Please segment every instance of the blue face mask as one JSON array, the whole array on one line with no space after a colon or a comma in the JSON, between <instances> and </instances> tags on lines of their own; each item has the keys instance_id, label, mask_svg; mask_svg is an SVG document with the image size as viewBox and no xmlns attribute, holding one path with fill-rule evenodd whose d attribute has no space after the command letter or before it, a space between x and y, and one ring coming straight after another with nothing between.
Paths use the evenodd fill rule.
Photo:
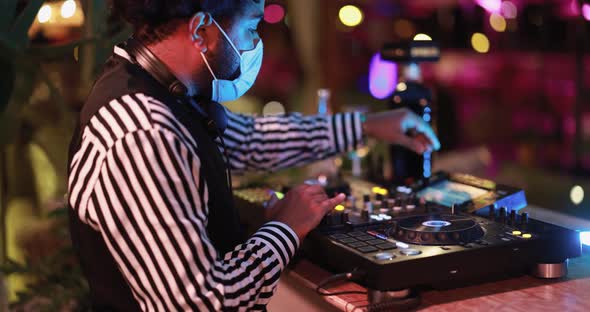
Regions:
<instances>
[{"instance_id":1,"label":"blue face mask","mask_svg":"<svg viewBox=\"0 0 590 312\"><path fill-rule=\"evenodd\" d=\"M254 49L240 53L227 34L213 18L212 20L240 58L240 76L233 81L218 79L212 70L203 52L200 53L207 67L214 79L212 83L212 95L211 99L216 102L223 102L236 100L248 91L254 83L261 67L263 54L263 45L262 40L259 39Z\"/></svg>"}]
</instances>

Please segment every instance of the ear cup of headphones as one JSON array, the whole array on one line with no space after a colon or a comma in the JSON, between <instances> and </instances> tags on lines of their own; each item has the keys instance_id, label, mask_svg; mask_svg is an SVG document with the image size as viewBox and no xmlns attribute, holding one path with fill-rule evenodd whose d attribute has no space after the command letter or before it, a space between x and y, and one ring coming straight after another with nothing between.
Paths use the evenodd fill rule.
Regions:
<instances>
[{"instance_id":1,"label":"ear cup of headphones","mask_svg":"<svg viewBox=\"0 0 590 312\"><path fill-rule=\"evenodd\" d=\"M176 78L164 63L163 63L146 47L134 38L130 38L127 42L126 50L134 58L137 63L141 67L161 84L166 87L171 94L178 98L187 100L188 88ZM227 114L225 109L220 103L210 101L200 104L206 115L205 121L207 129L209 135L215 138L223 133L227 127Z\"/></svg>"},{"instance_id":2,"label":"ear cup of headphones","mask_svg":"<svg viewBox=\"0 0 590 312\"><path fill-rule=\"evenodd\" d=\"M169 92L175 96L178 97L183 97L187 95L188 91L185 85L180 82L181 81L175 80L177 81L172 82L169 87Z\"/></svg>"},{"instance_id":3,"label":"ear cup of headphones","mask_svg":"<svg viewBox=\"0 0 590 312\"><path fill-rule=\"evenodd\" d=\"M178 80L165 64L160 61L148 48L134 38L130 38L126 43L126 50L135 60L139 66L140 66L162 85L168 88L168 91L176 97L186 97L188 92L187 87Z\"/></svg>"}]
</instances>

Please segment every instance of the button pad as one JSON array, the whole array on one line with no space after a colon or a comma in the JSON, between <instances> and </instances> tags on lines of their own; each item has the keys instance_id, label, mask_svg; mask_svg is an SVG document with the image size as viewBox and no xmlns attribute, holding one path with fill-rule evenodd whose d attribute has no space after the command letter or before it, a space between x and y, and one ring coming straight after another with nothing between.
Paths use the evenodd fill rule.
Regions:
<instances>
[{"instance_id":1,"label":"button pad","mask_svg":"<svg viewBox=\"0 0 590 312\"><path fill-rule=\"evenodd\" d=\"M378 249L373 246L365 246L357 248L357 250L362 251L360 252L366 253L378 251Z\"/></svg>"},{"instance_id":2,"label":"button pad","mask_svg":"<svg viewBox=\"0 0 590 312\"><path fill-rule=\"evenodd\" d=\"M376 247L382 250L387 250L396 249L397 247L396 245L392 243L387 242L385 243L384 243L376 245Z\"/></svg>"},{"instance_id":3,"label":"button pad","mask_svg":"<svg viewBox=\"0 0 590 312\"><path fill-rule=\"evenodd\" d=\"M353 248L360 248L358 247L369 246L366 243L357 241L355 242L353 242L346 245Z\"/></svg>"}]
</instances>

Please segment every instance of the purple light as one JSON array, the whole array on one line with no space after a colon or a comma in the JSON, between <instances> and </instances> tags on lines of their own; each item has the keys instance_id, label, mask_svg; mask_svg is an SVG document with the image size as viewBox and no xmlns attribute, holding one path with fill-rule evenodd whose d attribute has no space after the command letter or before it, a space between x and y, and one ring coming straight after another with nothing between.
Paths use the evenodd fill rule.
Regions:
<instances>
[{"instance_id":1,"label":"purple light","mask_svg":"<svg viewBox=\"0 0 590 312\"><path fill-rule=\"evenodd\" d=\"M501 0L476 0L477 4L486 10L487 12L492 13L500 13L502 2Z\"/></svg>"},{"instance_id":2,"label":"purple light","mask_svg":"<svg viewBox=\"0 0 590 312\"><path fill-rule=\"evenodd\" d=\"M507 1L505 1L501 3L501 9L500 9L503 16L506 18L512 19L517 17L517 9L513 2Z\"/></svg>"},{"instance_id":3,"label":"purple light","mask_svg":"<svg viewBox=\"0 0 590 312\"><path fill-rule=\"evenodd\" d=\"M274 24L279 22L284 19L285 14L285 10L281 5L275 4L270 4L265 7L264 12L264 19L267 23Z\"/></svg>"},{"instance_id":4,"label":"purple light","mask_svg":"<svg viewBox=\"0 0 590 312\"><path fill-rule=\"evenodd\" d=\"M397 83L397 63L382 60L379 52L372 57L369 72L369 90L372 96L378 99L384 99L390 96L395 90Z\"/></svg>"},{"instance_id":5,"label":"purple light","mask_svg":"<svg viewBox=\"0 0 590 312\"><path fill-rule=\"evenodd\" d=\"M583 3L582 10L582 14L587 21L590 21L590 4L586 4L588 3L584 4Z\"/></svg>"}]
</instances>

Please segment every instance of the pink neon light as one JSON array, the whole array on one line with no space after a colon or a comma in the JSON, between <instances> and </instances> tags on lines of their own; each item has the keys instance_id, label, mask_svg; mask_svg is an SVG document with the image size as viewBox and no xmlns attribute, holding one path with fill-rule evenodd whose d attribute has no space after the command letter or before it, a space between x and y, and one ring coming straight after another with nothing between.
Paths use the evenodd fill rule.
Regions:
<instances>
[{"instance_id":1,"label":"pink neon light","mask_svg":"<svg viewBox=\"0 0 590 312\"><path fill-rule=\"evenodd\" d=\"M476 0L476 3L490 13L500 13L502 2L501 0Z\"/></svg>"},{"instance_id":2,"label":"pink neon light","mask_svg":"<svg viewBox=\"0 0 590 312\"><path fill-rule=\"evenodd\" d=\"M590 4L586 4L588 3L584 4L583 3L582 10L582 14L587 21L590 21Z\"/></svg>"},{"instance_id":3,"label":"pink neon light","mask_svg":"<svg viewBox=\"0 0 590 312\"><path fill-rule=\"evenodd\" d=\"M264 19L267 23L274 24L279 22L284 18L285 14L285 10L281 5L275 4L270 4L265 7L264 12Z\"/></svg>"},{"instance_id":4,"label":"pink neon light","mask_svg":"<svg viewBox=\"0 0 590 312\"><path fill-rule=\"evenodd\" d=\"M397 85L397 63L382 60L379 52L373 56L370 64L369 75L369 90L372 96L379 99L384 99L390 96L394 92Z\"/></svg>"}]
</instances>

